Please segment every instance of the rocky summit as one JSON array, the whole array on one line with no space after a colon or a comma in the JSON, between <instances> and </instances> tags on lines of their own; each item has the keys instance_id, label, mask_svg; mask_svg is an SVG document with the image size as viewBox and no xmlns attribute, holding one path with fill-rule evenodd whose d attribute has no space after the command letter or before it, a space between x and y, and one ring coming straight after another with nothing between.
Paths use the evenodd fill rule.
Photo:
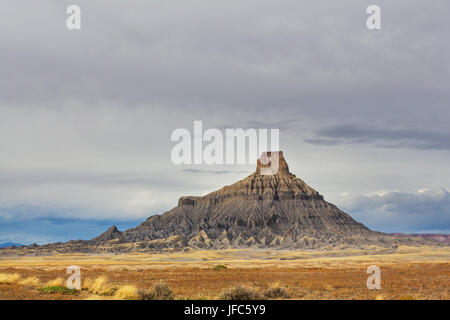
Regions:
<instances>
[{"instance_id":1,"label":"rocky summit","mask_svg":"<svg viewBox=\"0 0 450 320\"><path fill-rule=\"evenodd\" d=\"M319 193L289 171L288 165L282 152L279 152L279 169L275 175L262 175L260 170L264 167L258 159L256 171L244 179L202 197L186 196L179 199L178 206L163 214L151 216L139 226L122 233L123 238L128 242L149 241L148 246L152 245L151 240L179 237L180 242L193 247L220 248L245 246L296 247L306 247L320 244L357 243L376 234L333 205L325 201Z\"/></svg>"},{"instance_id":2,"label":"rocky summit","mask_svg":"<svg viewBox=\"0 0 450 320\"><path fill-rule=\"evenodd\" d=\"M406 240L378 232L372 231L332 204L325 201L323 196L289 171L289 167L281 150L278 154L277 173L268 175L261 171L272 166L270 162L258 160L255 172L244 179L203 196L185 196L180 198L176 207L160 215L153 215L137 227L121 232L114 227L89 242L96 244L106 244L112 241L119 243L134 243L141 249L155 250L186 247L218 249L248 247L299 248L307 248L374 245L393 246ZM260 159L271 159L272 154L268 152L262 155Z\"/></svg>"},{"instance_id":3,"label":"rocky summit","mask_svg":"<svg viewBox=\"0 0 450 320\"><path fill-rule=\"evenodd\" d=\"M395 236L373 231L357 221L334 205L324 200L323 196L289 171L288 165L281 150L278 154L278 169L275 174L267 175L261 172L272 164L258 160L255 172L240 181L203 196L185 196L180 198L176 207L160 215L153 215L137 227L121 232L114 225L104 233L90 240L79 240L33 247L33 249L55 252L101 252L105 251L120 252L141 251L146 252L203 248L208 249L218 249L252 247L259 248L306 249L344 247L363 247L367 245L376 245L394 248L400 243L409 244L422 244L428 240ZM261 158L270 159L272 153L263 153Z\"/></svg>"}]
</instances>

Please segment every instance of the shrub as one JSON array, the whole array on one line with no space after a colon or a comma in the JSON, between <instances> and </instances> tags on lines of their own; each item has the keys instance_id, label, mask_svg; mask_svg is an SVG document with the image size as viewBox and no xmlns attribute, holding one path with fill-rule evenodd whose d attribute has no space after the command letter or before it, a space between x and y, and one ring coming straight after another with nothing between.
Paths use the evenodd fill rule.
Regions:
<instances>
[{"instance_id":1,"label":"shrub","mask_svg":"<svg viewBox=\"0 0 450 320\"><path fill-rule=\"evenodd\" d=\"M257 293L255 289L247 287L239 286L235 287L223 290L219 297L219 299L224 300L256 300L261 298L259 294Z\"/></svg>"},{"instance_id":2,"label":"shrub","mask_svg":"<svg viewBox=\"0 0 450 320\"><path fill-rule=\"evenodd\" d=\"M227 269L228 268L224 265L217 265L213 267L213 270L218 271Z\"/></svg>"},{"instance_id":3,"label":"shrub","mask_svg":"<svg viewBox=\"0 0 450 320\"><path fill-rule=\"evenodd\" d=\"M46 286L40 288L39 291L43 293L50 293L67 294L71 294L73 295L78 294L78 290L74 289L70 289L66 287L62 286Z\"/></svg>"},{"instance_id":4,"label":"shrub","mask_svg":"<svg viewBox=\"0 0 450 320\"><path fill-rule=\"evenodd\" d=\"M141 290L140 295L143 300L174 300L174 295L173 291L169 288L168 284L163 282L158 282L160 283L155 284L152 291L142 291Z\"/></svg>"},{"instance_id":5,"label":"shrub","mask_svg":"<svg viewBox=\"0 0 450 320\"><path fill-rule=\"evenodd\" d=\"M289 296L286 288L279 285L280 284L275 284L270 288L264 291L263 295L267 298L271 299L282 298L289 298Z\"/></svg>"}]
</instances>

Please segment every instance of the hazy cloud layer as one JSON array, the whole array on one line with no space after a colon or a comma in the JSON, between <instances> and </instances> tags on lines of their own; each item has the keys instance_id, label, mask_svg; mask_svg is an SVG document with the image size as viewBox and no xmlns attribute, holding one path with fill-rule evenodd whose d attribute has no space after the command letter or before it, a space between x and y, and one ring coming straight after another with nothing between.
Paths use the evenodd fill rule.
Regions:
<instances>
[{"instance_id":1,"label":"hazy cloud layer","mask_svg":"<svg viewBox=\"0 0 450 320\"><path fill-rule=\"evenodd\" d=\"M315 136L311 138L306 138L305 141L312 144L324 145L357 144L370 144L376 147L389 148L404 148L423 149L446 150L450 150L450 132L440 132L428 130L416 129L392 128L380 128L367 126L353 125L340 125L334 127L322 129L316 132Z\"/></svg>"}]
</instances>

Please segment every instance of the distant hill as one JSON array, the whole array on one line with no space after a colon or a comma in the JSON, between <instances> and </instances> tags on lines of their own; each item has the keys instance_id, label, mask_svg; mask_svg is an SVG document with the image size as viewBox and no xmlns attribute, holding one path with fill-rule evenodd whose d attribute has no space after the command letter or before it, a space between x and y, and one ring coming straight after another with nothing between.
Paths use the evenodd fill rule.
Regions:
<instances>
[{"instance_id":1,"label":"distant hill","mask_svg":"<svg viewBox=\"0 0 450 320\"><path fill-rule=\"evenodd\" d=\"M391 235L402 237L413 237L426 239L430 239L436 241L445 242L450 243L450 234L410 234L398 233L394 233Z\"/></svg>"},{"instance_id":2,"label":"distant hill","mask_svg":"<svg viewBox=\"0 0 450 320\"><path fill-rule=\"evenodd\" d=\"M15 243L11 242L6 242L4 243L0 243L0 248L8 247L13 246L22 246L22 244Z\"/></svg>"}]
</instances>

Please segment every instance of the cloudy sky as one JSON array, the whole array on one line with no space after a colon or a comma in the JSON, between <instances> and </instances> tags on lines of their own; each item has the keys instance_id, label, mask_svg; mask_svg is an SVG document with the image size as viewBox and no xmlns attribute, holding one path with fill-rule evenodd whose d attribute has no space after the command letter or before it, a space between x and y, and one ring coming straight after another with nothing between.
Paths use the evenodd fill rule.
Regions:
<instances>
[{"instance_id":1,"label":"cloudy sky","mask_svg":"<svg viewBox=\"0 0 450 320\"><path fill-rule=\"evenodd\" d=\"M121 230L134 226L150 215L161 213L175 206L181 195L201 195L243 178L254 170L254 164L236 166L174 165L171 161L171 133L179 127L193 131L193 120L202 120L204 128L280 128L280 144L292 171L334 203L371 228L387 232L450 232L450 51L448 15L450 4L447 0L373 1L349 0L344 1L250 0L95 1L3 0L0 12L0 242L41 243L93 237L115 223ZM66 29L66 7L74 2L82 8L82 30L70 31ZM369 31L366 26L366 9L371 3L381 6L382 30Z\"/></svg>"}]
</instances>

